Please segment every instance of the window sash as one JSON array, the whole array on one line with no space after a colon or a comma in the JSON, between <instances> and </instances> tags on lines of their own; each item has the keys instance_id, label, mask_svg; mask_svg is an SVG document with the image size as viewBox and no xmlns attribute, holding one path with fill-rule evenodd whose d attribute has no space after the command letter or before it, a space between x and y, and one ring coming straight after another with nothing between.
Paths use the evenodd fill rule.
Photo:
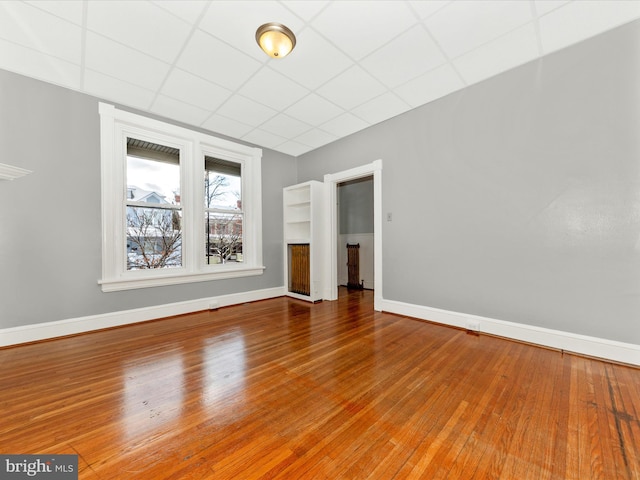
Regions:
<instances>
[{"instance_id":1,"label":"window sash","mask_svg":"<svg viewBox=\"0 0 640 480\"><path fill-rule=\"evenodd\" d=\"M182 210L183 208L181 204L163 204L153 203L138 201L126 201L126 206L136 207L151 208L159 209L178 210Z\"/></svg>"}]
</instances>

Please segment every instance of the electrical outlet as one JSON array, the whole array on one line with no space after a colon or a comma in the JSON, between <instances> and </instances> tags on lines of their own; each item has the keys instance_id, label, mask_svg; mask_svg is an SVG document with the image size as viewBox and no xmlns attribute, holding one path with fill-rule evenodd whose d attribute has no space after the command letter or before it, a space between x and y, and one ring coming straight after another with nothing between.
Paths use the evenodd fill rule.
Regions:
<instances>
[{"instance_id":1,"label":"electrical outlet","mask_svg":"<svg viewBox=\"0 0 640 480\"><path fill-rule=\"evenodd\" d=\"M391 222L392 220L392 213L388 212L387 215L387 222Z\"/></svg>"}]
</instances>

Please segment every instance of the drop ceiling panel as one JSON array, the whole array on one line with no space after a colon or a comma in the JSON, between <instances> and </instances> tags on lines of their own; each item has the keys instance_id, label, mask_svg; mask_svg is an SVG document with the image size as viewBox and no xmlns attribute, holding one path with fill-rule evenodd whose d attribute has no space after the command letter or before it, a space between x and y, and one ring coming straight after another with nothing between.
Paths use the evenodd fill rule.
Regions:
<instances>
[{"instance_id":1,"label":"drop ceiling panel","mask_svg":"<svg viewBox=\"0 0 640 480\"><path fill-rule=\"evenodd\" d=\"M26 2L0 0L0 68L83 92L116 103L149 112L292 155L299 155L499 73L640 18L640 1L560 0L375 0L262 1L194 0L82 1L35 0ZM271 59L261 52L255 41L255 31L261 24L273 21L283 22L295 32L298 41L295 50L284 59Z\"/></svg>"},{"instance_id":2,"label":"drop ceiling panel","mask_svg":"<svg viewBox=\"0 0 640 480\"><path fill-rule=\"evenodd\" d=\"M554 10L568 3L571 0L535 0L533 4L537 15L541 16Z\"/></svg>"},{"instance_id":3,"label":"drop ceiling panel","mask_svg":"<svg viewBox=\"0 0 640 480\"><path fill-rule=\"evenodd\" d=\"M309 22L312 18L316 16L332 2L325 0L285 0L280 2L283 5L306 22Z\"/></svg>"},{"instance_id":4,"label":"drop ceiling panel","mask_svg":"<svg viewBox=\"0 0 640 480\"><path fill-rule=\"evenodd\" d=\"M177 62L177 66L214 83L235 91L262 67L262 63L205 32L197 30L190 39Z\"/></svg>"},{"instance_id":5,"label":"drop ceiling panel","mask_svg":"<svg viewBox=\"0 0 640 480\"><path fill-rule=\"evenodd\" d=\"M342 109L316 94L310 94L284 111L284 112L294 118L313 126L319 125L343 113Z\"/></svg>"},{"instance_id":6,"label":"drop ceiling panel","mask_svg":"<svg viewBox=\"0 0 640 480\"><path fill-rule=\"evenodd\" d=\"M310 93L310 90L291 80L284 75L265 65L240 88L238 93L280 111L288 107Z\"/></svg>"},{"instance_id":7,"label":"drop ceiling panel","mask_svg":"<svg viewBox=\"0 0 640 480\"><path fill-rule=\"evenodd\" d=\"M343 72L322 86L317 90L320 95L338 105L342 105L345 109L350 109L367 101L385 92L386 88L383 84L372 75L358 65L354 66Z\"/></svg>"},{"instance_id":8,"label":"drop ceiling panel","mask_svg":"<svg viewBox=\"0 0 640 480\"><path fill-rule=\"evenodd\" d=\"M233 92L225 88L203 79L202 78L180 69L174 68L167 77L161 89L161 93L180 101L191 105L206 109L209 111L217 109L220 105L232 96Z\"/></svg>"},{"instance_id":9,"label":"drop ceiling panel","mask_svg":"<svg viewBox=\"0 0 640 480\"><path fill-rule=\"evenodd\" d=\"M245 97L238 95L233 96L218 109L217 113L248 125L256 127L260 125L277 114L277 111Z\"/></svg>"},{"instance_id":10,"label":"drop ceiling panel","mask_svg":"<svg viewBox=\"0 0 640 480\"><path fill-rule=\"evenodd\" d=\"M499 37L512 30L532 20L532 12L529 2L523 1L510 1L498 0L486 1L462 0L461 1L451 2L425 21L425 23L445 52L450 58L454 58Z\"/></svg>"},{"instance_id":11,"label":"drop ceiling panel","mask_svg":"<svg viewBox=\"0 0 640 480\"><path fill-rule=\"evenodd\" d=\"M125 44L141 52L168 63L174 62L190 32L192 28L190 24L152 3L145 1L138 1L110 0L109 2L97 1L87 3L87 29L118 42Z\"/></svg>"},{"instance_id":12,"label":"drop ceiling panel","mask_svg":"<svg viewBox=\"0 0 640 480\"><path fill-rule=\"evenodd\" d=\"M146 89L107 75L88 69L84 69L84 90L88 93L103 99L127 105L140 110L148 110L157 93L153 90Z\"/></svg>"},{"instance_id":13,"label":"drop ceiling panel","mask_svg":"<svg viewBox=\"0 0 640 480\"><path fill-rule=\"evenodd\" d=\"M161 86L170 69L170 65L134 49L92 32L86 32L86 52L85 67L147 89L158 90Z\"/></svg>"},{"instance_id":14,"label":"drop ceiling panel","mask_svg":"<svg viewBox=\"0 0 640 480\"><path fill-rule=\"evenodd\" d=\"M302 144L292 140L290 140L278 146L277 150L283 153L293 156L297 156L301 155L306 152L312 149L307 145Z\"/></svg>"},{"instance_id":15,"label":"drop ceiling panel","mask_svg":"<svg viewBox=\"0 0 640 480\"><path fill-rule=\"evenodd\" d=\"M218 114L215 114L210 117L202 124L202 128L234 138L240 139L255 128L246 124Z\"/></svg>"},{"instance_id":16,"label":"drop ceiling panel","mask_svg":"<svg viewBox=\"0 0 640 480\"><path fill-rule=\"evenodd\" d=\"M408 3L410 6L417 14L420 19L425 19L434 14L439 10L451 2L451 0L433 0L427 1L421 0L423 1L409 1Z\"/></svg>"},{"instance_id":17,"label":"drop ceiling panel","mask_svg":"<svg viewBox=\"0 0 640 480\"><path fill-rule=\"evenodd\" d=\"M393 88L413 79L444 63L446 60L438 46L434 43L426 29L421 25L416 25L375 52L362 61L361 65L370 73L387 86Z\"/></svg>"},{"instance_id":18,"label":"drop ceiling panel","mask_svg":"<svg viewBox=\"0 0 640 480\"><path fill-rule=\"evenodd\" d=\"M416 107L432 101L449 94L464 87L465 85L460 76L450 64L445 64L408 82L395 89L397 95L408 104L412 107Z\"/></svg>"},{"instance_id":19,"label":"drop ceiling panel","mask_svg":"<svg viewBox=\"0 0 640 480\"><path fill-rule=\"evenodd\" d=\"M455 59L453 63L468 84L475 83L537 58L539 54L536 32L533 24L527 24L522 27L518 28Z\"/></svg>"},{"instance_id":20,"label":"drop ceiling panel","mask_svg":"<svg viewBox=\"0 0 640 480\"><path fill-rule=\"evenodd\" d=\"M210 2L203 0L157 0L152 2L152 3L179 18L191 24L197 23L199 19L209 7ZM77 0L71 0L75 2Z\"/></svg>"},{"instance_id":21,"label":"drop ceiling panel","mask_svg":"<svg viewBox=\"0 0 640 480\"><path fill-rule=\"evenodd\" d=\"M5 2L0 2L0 37L8 41L57 58L80 65L81 61L82 30L79 26L33 6L20 2Z\"/></svg>"},{"instance_id":22,"label":"drop ceiling panel","mask_svg":"<svg viewBox=\"0 0 640 480\"><path fill-rule=\"evenodd\" d=\"M356 116L350 113L344 113L319 126L322 130L332 134L337 137L342 137L347 136L363 129L371 125L371 124Z\"/></svg>"},{"instance_id":23,"label":"drop ceiling panel","mask_svg":"<svg viewBox=\"0 0 640 480\"><path fill-rule=\"evenodd\" d=\"M586 2L571 2L551 12L540 19L540 31L542 39L543 53L549 53L565 47L627 22L629 18L640 18L640 1L598 1L594 0Z\"/></svg>"},{"instance_id":24,"label":"drop ceiling panel","mask_svg":"<svg viewBox=\"0 0 640 480\"><path fill-rule=\"evenodd\" d=\"M275 149L280 145L286 141L286 138L261 129L255 129L250 132L242 137L242 139L248 142L266 147Z\"/></svg>"},{"instance_id":25,"label":"drop ceiling panel","mask_svg":"<svg viewBox=\"0 0 640 480\"><path fill-rule=\"evenodd\" d=\"M79 90L81 86L81 81L82 71L79 65L69 62L11 42L0 39L0 58L2 61L3 68L23 75L42 80L61 86L75 90Z\"/></svg>"},{"instance_id":26,"label":"drop ceiling panel","mask_svg":"<svg viewBox=\"0 0 640 480\"><path fill-rule=\"evenodd\" d=\"M378 123L398 115L410 109L410 105L399 98L399 96L393 93L386 93L361 105L352 110L354 114L371 124Z\"/></svg>"},{"instance_id":27,"label":"drop ceiling panel","mask_svg":"<svg viewBox=\"0 0 640 480\"><path fill-rule=\"evenodd\" d=\"M200 125L206 120L209 115L207 110L197 107L163 95L158 95L151 106L151 111L159 115L192 125Z\"/></svg>"},{"instance_id":28,"label":"drop ceiling panel","mask_svg":"<svg viewBox=\"0 0 640 480\"><path fill-rule=\"evenodd\" d=\"M334 141L339 137L330 134L322 130L316 128L309 131L299 136L294 138L294 140L301 143L309 146L315 148L325 145Z\"/></svg>"},{"instance_id":29,"label":"drop ceiling panel","mask_svg":"<svg viewBox=\"0 0 640 480\"><path fill-rule=\"evenodd\" d=\"M281 134L281 132L286 132L293 138L313 128L308 124L284 114L278 114L261 125L261 129L274 134Z\"/></svg>"},{"instance_id":30,"label":"drop ceiling panel","mask_svg":"<svg viewBox=\"0 0 640 480\"><path fill-rule=\"evenodd\" d=\"M393 1L377 1L365 7L360 1L347 0L333 2L313 20L313 26L319 33L341 49L354 60L359 60L385 44L408 29L416 23L417 19L405 2Z\"/></svg>"},{"instance_id":31,"label":"drop ceiling panel","mask_svg":"<svg viewBox=\"0 0 640 480\"><path fill-rule=\"evenodd\" d=\"M297 37L297 44L293 52L283 59L274 59L269 61L269 65L275 70L310 90L316 89L351 66L353 62L342 52L327 40L310 28L306 28Z\"/></svg>"},{"instance_id":32,"label":"drop ceiling panel","mask_svg":"<svg viewBox=\"0 0 640 480\"><path fill-rule=\"evenodd\" d=\"M62 0L58 1L44 0L37 0L35 1L27 1L26 3L41 10L45 11L58 17L81 26L83 19L83 3L76 0Z\"/></svg>"}]
</instances>

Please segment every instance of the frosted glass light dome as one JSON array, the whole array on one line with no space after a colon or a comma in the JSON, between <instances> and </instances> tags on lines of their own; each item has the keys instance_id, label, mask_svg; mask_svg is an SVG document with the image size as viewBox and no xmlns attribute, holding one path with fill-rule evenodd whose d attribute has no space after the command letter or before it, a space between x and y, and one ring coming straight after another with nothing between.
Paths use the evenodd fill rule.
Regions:
<instances>
[{"instance_id":1,"label":"frosted glass light dome","mask_svg":"<svg viewBox=\"0 0 640 480\"><path fill-rule=\"evenodd\" d=\"M263 51L273 58L283 58L292 51L296 44L296 40L295 36L291 30L285 26L279 23L271 22L263 25L258 28L256 32L256 40Z\"/></svg>"}]
</instances>

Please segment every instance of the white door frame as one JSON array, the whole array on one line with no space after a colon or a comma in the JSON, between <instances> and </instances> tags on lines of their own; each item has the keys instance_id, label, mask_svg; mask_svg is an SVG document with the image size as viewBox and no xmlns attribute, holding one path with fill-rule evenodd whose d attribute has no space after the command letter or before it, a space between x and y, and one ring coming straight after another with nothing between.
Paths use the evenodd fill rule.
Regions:
<instances>
[{"instance_id":1,"label":"white door frame","mask_svg":"<svg viewBox=\"0 0 640 480\"><path fill-rule=\"evenodd\" d=\"M324 181L326 192L328 218L325 231L325 245L328 250L325 255L329 264L325 266L325 281L323 298L327 300L338 300L338 281L337 264L338 260L337 245L338 233L337 188L339 183L373 175L374 190L374 310L381 311L382 299L382 205L382 160L378 159L369 164L332 174L324 175Z\"/></svg>"}]
</instances>

